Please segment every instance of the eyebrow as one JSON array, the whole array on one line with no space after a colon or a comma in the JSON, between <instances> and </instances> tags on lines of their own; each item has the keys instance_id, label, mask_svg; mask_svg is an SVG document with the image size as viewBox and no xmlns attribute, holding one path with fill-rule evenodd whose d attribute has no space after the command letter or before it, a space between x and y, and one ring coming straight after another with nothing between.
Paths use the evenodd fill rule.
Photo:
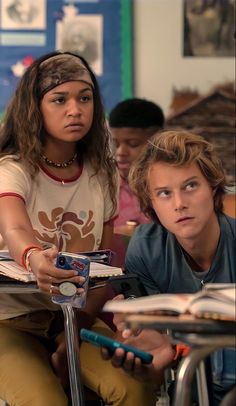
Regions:
<instances>
[{"instance_id":1,"label":"eyebrow","mask_svg":"<svg viewBox=\"0 0 236 406\"><path fill-rule=\"evenodd\" d=\"M191 181L198 179L198 176L193 176L189 178L188 178L182 182L182 185L185 185ZM170 187L168 186L160 186L162 187L158 187L154 188L155 191L168 189Z\"/></svg>"}]
</instances>

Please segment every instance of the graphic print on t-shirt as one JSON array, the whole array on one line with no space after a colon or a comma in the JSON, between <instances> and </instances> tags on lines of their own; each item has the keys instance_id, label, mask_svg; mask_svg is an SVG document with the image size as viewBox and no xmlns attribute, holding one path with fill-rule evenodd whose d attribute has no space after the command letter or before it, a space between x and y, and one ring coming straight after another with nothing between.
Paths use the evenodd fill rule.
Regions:
<instances>
[{"instance_id":1,"label":"graphic print on t-shirt","mask_svg":"<svg viewBox=\"0 0 236 406\"><path fill-rule=\"evenodd\" d=\"M93 211L89 210L87 214L85 211L79 213L80 217L76 214L72 212L64 212L63 208L58 207L52 210L50 219L46 212L42 211L38 212L38 218L44 232L40 234L38 230L34 230L37 239L43 243L47 242L56 246L60 250L73 251L73 248L83 250L93 249L95 244L95 238L92 232L96 223L93 220Z\"/></svg>"}]
</instances>

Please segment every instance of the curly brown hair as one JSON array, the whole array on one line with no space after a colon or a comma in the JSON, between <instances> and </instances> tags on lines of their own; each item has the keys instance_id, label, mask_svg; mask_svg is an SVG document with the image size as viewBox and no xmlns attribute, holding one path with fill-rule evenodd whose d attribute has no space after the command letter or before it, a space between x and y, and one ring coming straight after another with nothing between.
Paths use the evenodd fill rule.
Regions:
<instances>
[{"instance_id":1,"label":"curly brown hair","mask_svg":"<svg viewBox=\"0 0 236 406\"><path fill-rule=\"evenodd\" d=\"M152 206L150 195L148 180L148 175L150 167L157 162L163 162L178 167L196 162L204 176L207 180L209 184L215 192L214 197L214 207L216 212L221 212L223 207L223 197L226 191L226 180L221 161L216 155L212 145L200 136L184 130L182 131L165 131L155 134L149 141L139 157L135 162L132 167L129 174L129 183L132 190L138 197L141 209L144 213L154 221L159 223L159 219Z\"/></svg>"},{"instance_id":2,"label":"curly brown hair","mask_svg":"<svg viewBox=\"0 0 236 406\"><path fill-rule=\"evenodd\" d=\"M105 117L103 105L97 80L93 72L85 59L78 55L68 52L63 53L56 51L45 55L35 60L27 69L22 77L8 106L6 112L0 131L0 157L7 155L14 155L25 164L32 178L37 174L45 140L42 115L40 111L40 101L42 96L40 93L40 75L42 75L42 62L56 55L71 55L80 59L88 71L92 81L93 85L94 111L92 124L90 130L84 138L77 142L77 149L80 157L85 158L89 160L94 170L94 175L101 171L107 174L110 193L113 204L114 212L116 211L116 194L117 186L116 165L110 149L110 136Z\"/></svg>"}]
</instances>

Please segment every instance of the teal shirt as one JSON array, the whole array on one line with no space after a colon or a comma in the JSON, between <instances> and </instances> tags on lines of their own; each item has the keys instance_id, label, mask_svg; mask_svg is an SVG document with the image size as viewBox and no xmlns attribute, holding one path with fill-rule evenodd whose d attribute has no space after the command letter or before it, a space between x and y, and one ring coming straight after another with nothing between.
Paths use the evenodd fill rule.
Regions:
<instances>
[{"instance_id":1,"label":"teal shirt","mask_svg":"<svg viewBox=\"0 0 236 406\"><path fill-rule=\"evenodd\" d=\"M236 283L236 272L235 268L236 258L236 250L235 246L236 232L236 220L226 215L222 214L219 216L220 236L219 242L215 256L209 270L205 272L197 272L193 271L187 262L180 246L174 235L166 230L163 226L155 223L145 224L138 227L130 241L126 255L125 268L127 273L136 274L141 280L149 294L164 293L194 293L202 289L202 286L207 283ZM228 349L213 353L212 360L213 382L221 388L226 390L235 382L236 370L235 361L236 355L234 350Z\"/></svg>"},{"instance_id":2,"label":"teal shirt","mask_svg":"<svg viewBox=\"0 0 236 406\"><path fill-rule=\"evenodd\" d=\"M236 276L235 267L236 251L235 246L236 220L223 214L219 216L220 232L220 239L214 259L209 270L205 272L194 272L187 262L180 246L174 235L166 230L163 226L155 223L145 224L138 226L136 231L130 241L127 251L125 265L126 273L133 273L138 275L145 286L149 294L162 293L194 293L201 290L203 284L208 283L235 283Z\"/></svg>"}]
</instances>

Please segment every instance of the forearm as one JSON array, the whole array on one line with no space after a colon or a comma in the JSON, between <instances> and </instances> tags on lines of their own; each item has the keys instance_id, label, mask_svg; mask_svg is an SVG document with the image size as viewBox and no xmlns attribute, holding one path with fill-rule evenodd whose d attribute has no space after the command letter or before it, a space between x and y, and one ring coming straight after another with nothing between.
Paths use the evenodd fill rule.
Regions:
<instances>
[{"instance_id":1,"label":"forearm","mask_svg":"<svg viewBox=\"0 0 236 406\"><path fill-rule=\"evenodd\" d=\"M40 245L37 239L25 206L25 203L20 199L16 197L13 196L9 197L0 197L0 213L5 213L0 218L0 233L12 257L19 263L21 263L21 259L22 253L27 246L34 245Z\"/></svg>"},{"instance_id":2,"label":"forearm","mask_svg":"<svg viewBox=\"0 0 236 406\"><path fill-rule=\"evenodd\" d=\"M4 241L6 244L10 253L10 254L14 260L20 264L21 264L22 254L26 247L35 245L36 246L41 246L35 236L33 230L22 228L16 227L18 228L12 228L5 233L4 237Z\"/></svg>"}]
</instances>

